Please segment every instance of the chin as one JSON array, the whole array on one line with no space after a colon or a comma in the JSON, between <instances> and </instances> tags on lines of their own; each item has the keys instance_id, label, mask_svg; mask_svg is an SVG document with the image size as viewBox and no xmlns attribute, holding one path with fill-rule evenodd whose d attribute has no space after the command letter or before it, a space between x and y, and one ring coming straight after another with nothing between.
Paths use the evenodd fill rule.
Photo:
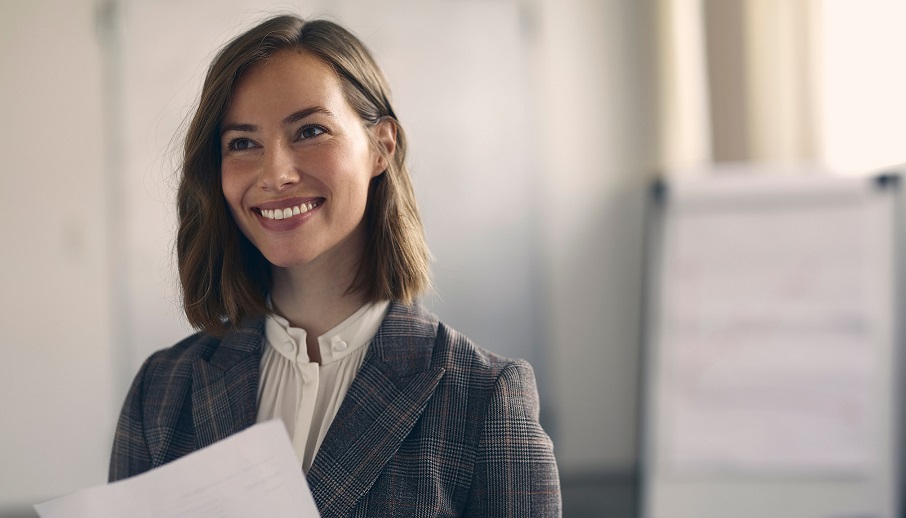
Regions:
<instances>
[{"instance_id":1,"label":"chin","mask_svg":"<svg viewBox=\"0 0 906 518\"><path fill-rule=\"evenodd\" d=\"M265 257L272 266L280 268L287 268L301 266L311 263L314 258L306 256L294 255L291 256L283 254L264 254Z\"/></svg>"}]
</instances>

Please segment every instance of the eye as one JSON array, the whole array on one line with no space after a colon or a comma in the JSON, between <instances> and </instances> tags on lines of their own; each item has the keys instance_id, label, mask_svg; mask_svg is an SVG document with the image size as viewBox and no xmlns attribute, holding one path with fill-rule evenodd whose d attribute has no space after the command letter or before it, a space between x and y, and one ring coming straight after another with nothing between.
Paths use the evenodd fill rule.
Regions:
<instances>
[{"instance_id":1,"label":"eye","mask_svg":"<svg viewBox=\"0 0 906 518\"><path fill-rule=\"evenodd\" d=\"M314 125L308 125L301 128L298 133L298 139L308 139L316 137L326 132L324 128Z\"/></svg>"},{"instance_id":2,"label":"eye","mask_svg":"<svg viewBox=\"0 0 906 518\"><path fill-rule=\"evenodd\" d=\"M247 150L255 147L255 143L251 140L247 138L240 138L242 137L233 139L228 142L227 147L229 150L238 151Z\"/></svg>"}]
</instances>

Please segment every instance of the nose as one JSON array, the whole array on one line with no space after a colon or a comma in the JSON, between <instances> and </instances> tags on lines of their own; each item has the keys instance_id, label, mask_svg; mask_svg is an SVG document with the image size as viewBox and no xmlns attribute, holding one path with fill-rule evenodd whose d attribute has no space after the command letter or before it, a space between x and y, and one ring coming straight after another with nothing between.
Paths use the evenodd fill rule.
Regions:
<instances>
[{"instance_id":1,"label":"nose","mask_svg":"<svg viewBox=\"0 0 906 518\"><path fill-rule=\"evenodd\" d=\"M259 181L259 185L262 189L270 191L278 191L295 184L299 181L300 176L295 166L291 149L287 146L278 144L265 149L264 156L264 161L262 171Z\"/></svg>"}]
</instances>

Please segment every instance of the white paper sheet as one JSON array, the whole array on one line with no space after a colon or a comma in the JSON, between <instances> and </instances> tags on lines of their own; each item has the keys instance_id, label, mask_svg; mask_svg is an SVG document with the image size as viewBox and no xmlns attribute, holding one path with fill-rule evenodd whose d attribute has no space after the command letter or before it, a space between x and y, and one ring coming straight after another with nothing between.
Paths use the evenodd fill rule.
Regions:
<instances>
[{"instance_id":1,"label":"white paper sheet","mask_svg":"<svg viewBox=\"0 0 906 518\"><path fill-rule=\"evenodd\" d=\"M253 516L308 518L319 515L283 424L274 420L250 428L187 456L141 475L111 484L90 488L34 506L41 518L121 518L126 516L134 518L242 518Z\"/></svg>"}]
</instances>

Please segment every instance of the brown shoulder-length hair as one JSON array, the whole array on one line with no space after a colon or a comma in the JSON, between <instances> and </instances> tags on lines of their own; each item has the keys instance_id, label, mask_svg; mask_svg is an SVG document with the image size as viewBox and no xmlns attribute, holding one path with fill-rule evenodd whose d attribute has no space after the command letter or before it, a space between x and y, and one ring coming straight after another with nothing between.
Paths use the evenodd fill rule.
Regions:
<instances>
[{"instance_id":1,"label":"brown shoulder-length hair","mask_svg":"<svg viewBox=\"0 0 906 518\"><path fill-rule=\"evenodd\" d=\"M363 43L341 26L326 20L307 21L293 15L281 15L267 19L226 44L212 62L206 76L198 106L188 128L177 197L178 220L177 257L185 312L191 325L211 334L222 335L231 325L250 315L269 313L266 300L271 280L270 264L239 230L228 209L222 192L220 126L230 101L232 88L244 70L284 49L303 51L316 56L333 69L339 78L347 101L367 126L391 118L396 127L396 149L390 157L371 132L367 132L376 150L385 155L386 170L371 181L365 215L367 239L362 260L349 291L360 291L368 302L393 299L409 302L428 286L428 251L406 163L406 138L391 105L389 87L380 69Z\"/></svg>"}]
</instances>

